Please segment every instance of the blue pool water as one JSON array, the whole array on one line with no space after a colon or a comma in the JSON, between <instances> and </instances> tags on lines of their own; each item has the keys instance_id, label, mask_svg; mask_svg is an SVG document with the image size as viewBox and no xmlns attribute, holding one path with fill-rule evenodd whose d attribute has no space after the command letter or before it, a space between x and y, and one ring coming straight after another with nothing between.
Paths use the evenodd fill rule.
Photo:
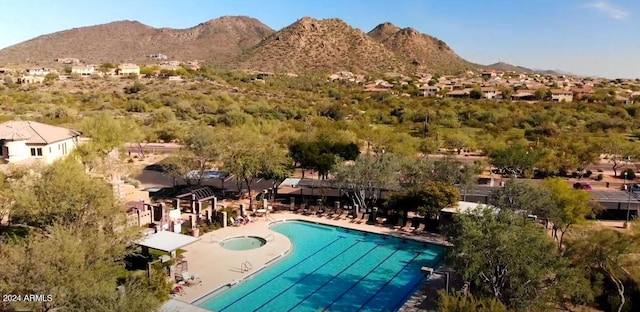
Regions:
<instances>
[{"instance_id":1,"label":"blue pool water","mask_svg":"<svg viewBox=\"0 0 640 312\"><path fill-rule=\"evenodd\" d=\"M290 255L247 280L211 298L206 298L194 304L203 308L219 312L248 311L393 311L398 309L415 290L424 277L419 268L425 266L435 267L442 259L445 252L444 247L397 238L298 221L288 221L275 224L270 228L289 237L294 246Z\"/></svg>"}]
</instances>

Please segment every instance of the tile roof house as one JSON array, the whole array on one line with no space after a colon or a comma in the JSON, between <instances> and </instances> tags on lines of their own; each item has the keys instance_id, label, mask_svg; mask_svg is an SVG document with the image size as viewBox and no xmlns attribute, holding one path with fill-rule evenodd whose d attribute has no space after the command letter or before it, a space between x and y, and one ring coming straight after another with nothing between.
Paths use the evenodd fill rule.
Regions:
<instances>
[{"instance_id":1,"label":"tile roof house","mask_svg":"<svg viewBox=\"0 0 640 312\"><path fill-rule=\"evenodd\" d=\"M117 70L116 71L118 75L125 75L134 74L139 75L140 73L140 68L138 65L129 63L124 63L119 65Z\"/></svg>"},{"instance_id":2,"label":"tile roof house","mask_svg":"<svg viewBox=\"0 0 640 312\"><path fill-rule=\"evenodd\" d=\"M94 74L95 70L95 69L93 66L89 65L75 65L71 67L71 72L76 74L83 75L90 75Z\"/></svg>"},{"instance_id":3,"label":"tile roof house","mask_svg":"<svg viewBox=\"0 0 640 312\"><path fill-rule=\"evenodd\" d=\"M8 163L15 163L22 162L26 160L40 160L47 164L51 163L57 159L67 155L77 146L81 133L77 131L65 128L45 124L32 121L9 121L4 123L0 124L0 147L2 159Z\"/></svg>"},{"instance_id":4,"label":"tile roof house","mask_svg":"<svg viewBox=\"0 0 640 312\"><path fill-rule=\"evenodd\" d=\"M532 101L536 100L535 91L536 90L532 90L520 89L522 90L518 90L512 95L512 99L515 100L528 101Z\"/></svg>"},{"instance_id":5,"label":"tile roof house","mask_svg":"<svg viewBox=\"0 0 640 312\"><path fill-rule=\"evenodd\" d=\"M419 88L420 92L421 95L425 97L437 97L440 90L441 89L437 86L432 86L424 85Z\"/></svg>"},{"instance_id":6,"label":"tile roof house","mask_svg":"<svg viewBox=\"0 0 640 312\"><path fill-rule=\"evenodd\" d=\"M497 94L498 96L498 91L496 88L492 87L481 87L481 89L482 97L486 99L491 99L496 98Z\"/></svg>"},{"instance_id":7,"label":"tile roof house","mask_svg":"<svg viewBox=\"0 0 640 312\"><path fill-rule=\"evenodd\" d=\"M572 102L573 100L573 92L568 90L556 89L552 89L554 90L551 90L552 101L563 102Z\"/></svg>"},{"instance_id":8,"label":"tile roof house","mask_svg":"<svg viewBox=\"0 0 640 312\"><path fill-rule=\"evenodd\" d=\"M459 90L455 90L447 93L446 95L447 97L458 98L467 98L470 96L470 92L473 90L470 88L466 88L468 89Z\"/></svg>"}]
</instances>

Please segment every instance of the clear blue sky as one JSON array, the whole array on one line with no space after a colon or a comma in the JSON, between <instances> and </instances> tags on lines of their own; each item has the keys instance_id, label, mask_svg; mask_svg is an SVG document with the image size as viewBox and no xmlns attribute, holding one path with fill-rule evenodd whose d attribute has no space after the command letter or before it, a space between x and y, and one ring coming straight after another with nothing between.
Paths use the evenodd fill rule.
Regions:
<instances>
[{"instance_id":1,"label":"clear blue sky","mask_svg":"<svg viewBox=\"0 0 640 312\"><path fill-rule=\"evenodd\" d=\"M640 0L367 0L115 0L22 0L18 1L0 0L0 49L37 36L71 28L100 24L120 20L136 20L154 27L188 28L202 22L225 15L243 15L255 17L277 31L306 15L319 19L337 17L366 32L380 23L388 21L400 27L412 27L445 41L461 56L473 62L488 64L500 61L537 69L558 69L577 74L632 78L640 78Z\"/></svg>"}]
</instances>

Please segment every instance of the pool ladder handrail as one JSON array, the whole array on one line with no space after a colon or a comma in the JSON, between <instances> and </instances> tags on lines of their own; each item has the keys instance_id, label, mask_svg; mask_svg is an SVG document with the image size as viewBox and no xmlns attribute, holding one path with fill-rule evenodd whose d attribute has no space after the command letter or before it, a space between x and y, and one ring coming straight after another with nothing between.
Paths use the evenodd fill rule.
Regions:
<instances>
[{"instance_id":1,"label":"pool ladder handrail","mask_svg":"<svg viewBox=\"0 0 640 312\"><path fill-rule=\"evenodd\" d=\"M268 242L272 242L276 239L275 238L274 234L270 234L266 236L265 239Z\"/></svg>"},{"instance_id":2,"label":"pool ladder handrail","mask_svg":"<svg viewBox=\"0 0 640 312\"><path fill-rule=\"evenodd\" d=\"M211 234L211 242L209 243L221 242L222 240L223 239L213 234Z\"/></svg>"},{"instance_id":3,"label":"pool ladder handrail","mask_svg":"<svg viewBox=\"0 0 640 312\"><path fill-rule=\"evenodd\" d=\"M271 215L267 213L266 215L265 213L265 220L271 220L272 222L276 222L276 221Z\"/></svg>"},{"instance_id":4,"label":"pool ladder handrail","mask_svg":"<svg viewBox=\"0 0 640 312\"><path fill-rule=\"evenodd\" d=\"M248 261L243 262L240 267L241 273L247 272L253 269L253 267L251 263L247 260Z\"/></svg>"}]
</instances>

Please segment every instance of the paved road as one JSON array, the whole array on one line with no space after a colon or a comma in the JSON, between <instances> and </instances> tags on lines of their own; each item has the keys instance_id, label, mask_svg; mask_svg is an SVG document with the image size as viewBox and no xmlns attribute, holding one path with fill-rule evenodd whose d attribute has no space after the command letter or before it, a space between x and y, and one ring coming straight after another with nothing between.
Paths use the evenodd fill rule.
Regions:
<instances>
[{"instance_id":1,"label":"paved road","mask_svg":"<svg viewBox=\"0 0 640 312\"><path fill-rule=\"evenodd\" d=\"M173 143L152 143L144 145L143 150L148 153L172 153L178 151L183 147L181 145ZM590 165L587 169L594 172L603 171L612 171L612 164L608 163L605 161L598 164ZM458 160L466 164L468 163L472 163L477 160L482 160L486 162L486 157L480 156L476 156L454 155ZM133 154L139 152L139 147L133 143L129 143L127 146L127 151ZM443 157L445 155L429 155L429 157L435 159ZM617 171L619 172L623 171L625 167L624 165ZM629 167L635 170L635 166L631 165Z\"/></svg>"}]
</instances>

